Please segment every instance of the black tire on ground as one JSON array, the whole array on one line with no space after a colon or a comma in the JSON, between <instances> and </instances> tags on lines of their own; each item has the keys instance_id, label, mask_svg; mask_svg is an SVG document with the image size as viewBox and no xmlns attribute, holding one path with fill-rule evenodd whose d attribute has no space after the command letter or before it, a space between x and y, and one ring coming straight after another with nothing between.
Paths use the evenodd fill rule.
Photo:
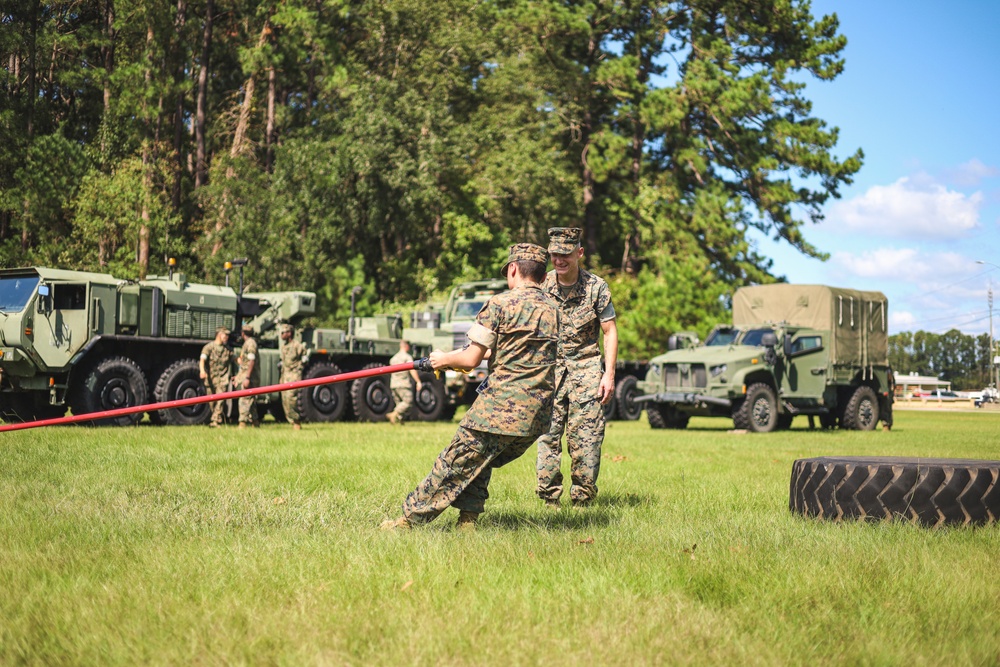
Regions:
<instances>
[{"instance_id":1,"label":"black tire on ground","mask_svg":"<svg viewBox=\"0 0 1000 667\"><path fill-rule=\"evenodd\" d=\"M159 402L186 399L206 395L204 383L200 378L199 362L193 359L182 359L172 364L165 369L157 381L154 391L155 402ZM171 425L196 425L207 424L211 416L211 403L201 403L188 406L154 411L160 423Z\"/></svg>"},{"instance_id":2,"label":"black tire on ground","mask_svg":"<svg viewBox=\"0 0 1000 667\"><path fill-rule=\"evenodd\" d=\"M379 422L386 421L386 416L394 407L394 403L390 389L388 376L380 375L361 378L353 382L351 388L351 396L355 415L359 421L368 422ZM364 366L363 370L376 368L384 366L384 364L375 362Z\"/></svg>"},{"instance_id":3,"label":"black tire on ground","mask_svg":"<svg viewBox=\"0 0 1000 667\"><path fill-rule=\"evenodd\" d=\"M821 414L819 419L821 427L824 429L833 429L837 427L838 423L838 418L836 414L832 413L827 413L825 414Z\"/></svg>"},{"instance_id":4,"label":"black tire on ground","mask_svg":"<svg viewBox=\"0 0 1000 667\"><path fill-rule=\"evenodd\" d=\"M47 402L48 394L40 392L0 394L0 417L9 422L28 422L56 418L64 416L67 409L65 405L52 405Z\"/></svg>"},{"instance_id":5,"label":"black tire on ground","mask_svg":"<svg viewBox=\"0 0 1000 667\"><path fill-rule=\"evenodd\" d=\"M647 416L651 427L655 429L672 429L681 430L687 427L690 417L687 413L682 412L671 406L666 404L646 403Z\"/></svg>"},{"instance_id":6,"label":"black tire on ground","mask_svg":"<svg viewBox=\"0 0 1000 667\"><path fill-rule=\"evenodd\" d=\"M871 387L865 386L859 386L852 394L845 407L841 422L843 428L852 430L869 431L874 429L879 419L879 404L877 395Z\"/></svg>"},{"instance_id":7,"label":"black tire on ground","mask_svg":"<svg viewBox=\"0 0 1000 667\"><path fill-rule=\"evenodd\" d=\"M301 417L304 422L334 422L342 419L347 412L349 402L347 389L343 382L319 385L312 387L305 387L299 390L298 398ZM309 367L302 379L310 379L339 374L343 371L335 364L330 362L317 362Z\"/></svg>"},{"instance_id":8,"label":"black tire on ground","mask_svg":"<svg viewBox=\"0 0 1000 667\"><path fill-rule=\"evenodd\" d=\"M789 430L794 419L794 415L790 413L783 413L778 416L776 427L777 430Z\"/></svg>"},{"instance_id":9,"label":"black tire on ground","mask_svg":"<svg viewBox=\"0 0 1000 667\"><path fill-rule=\"evenodd\" d=\"M141 369L135 362L126 357L112 357L99 362L85 374L82 383L77 387L75 400L71 410L77 415L148 404L148 391L146 378ZM90 422L96 425L135 425L141 418L142 412L113 418L97 420Z\"/></svg>"},{"instance_id":10,"label":"black tire on ground","mask_svg":"<svg viewBox=\"0 0 1000 667\"><path fill-rule=\"evenodd\" d=\"M878 457L821 457L796 460L793 464L790 487L789 507L792 512L834 520L848 519L879 520L898 519L927 526L950 524L989 524L1000 520L1000 461L979 460Z\"/></svg>"},{"instance_id":11,"label":"black tire on ground","mask_svg":"<svg viewBox=\"0 0 1000 667\"><path fill-rule=\"evenodd\" d=\"M287 423L287 418L280 397L279 400L273 400L267 404L267 410L278 423ZM298 394L296 398L299 398Z\"/></svg>"},{"instance_id":12,"label":"black tire on ground","mask_svg":"<svg viewBox=\"0 0 1000 667\"><path fill-rule=\"evenodd\" d=\"M443 417L447 403L447 398L443 380L436 378L433 373L419 373L422 385L421 390L414 393L414 405L412 409L418 421L438 421Z\"/></svg>"},{"instance_id":13,"label":"black tire on ground","mask_svg":"<svg viewBox=\"0 0 1000 667\"><path fill-rule=\"evenodd\" d=\"M640 418L642 410L642 405L633 401L639 394L637 386L638 381L635 376L627 375L617 382L614 394L614 401L617 405L617 412L620 419L628 421L634 421Z\"/></svg>"},{"instance_id":14,"label":"black tire on ground","mask_svg":"<svg viewBox=\"0 0 1000 667\"><path fill-rule=\"evenodd\" d=\"M735 428L748 430L754 432L770 432L776 429L778 418L778 412L776 395L770 387L763 383L754 383L747 390L745 399L734 409L732 417L734 422Z\"/></svg>"}]
</instances>

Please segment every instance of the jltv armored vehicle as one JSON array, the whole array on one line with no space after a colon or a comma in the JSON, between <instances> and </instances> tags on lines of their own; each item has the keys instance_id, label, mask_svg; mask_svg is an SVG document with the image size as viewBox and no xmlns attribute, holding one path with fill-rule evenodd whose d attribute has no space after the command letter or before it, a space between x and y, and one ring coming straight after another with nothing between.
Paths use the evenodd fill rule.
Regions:
<instances>
[{"instance_id":1,"label":"jltv armored vehicle","mask_svg":"<svg viewBox=\"0 0 1000 667\"><path fill-rule=\"evenodd\" d=\"M871 431L880 419L889 423L892 399L891 374L888 363L887 301L883 293L813 285L778 284L740 288L733 297L733 324L717 327L701 346L673 350L651 360L646 379L638 385L641 395L634 400L645 405L652 428L686 428L691 415L730 418L737 429L762 432L789 427L795 415L815 415L823 426Z\"/></svg>"}]
</instances>

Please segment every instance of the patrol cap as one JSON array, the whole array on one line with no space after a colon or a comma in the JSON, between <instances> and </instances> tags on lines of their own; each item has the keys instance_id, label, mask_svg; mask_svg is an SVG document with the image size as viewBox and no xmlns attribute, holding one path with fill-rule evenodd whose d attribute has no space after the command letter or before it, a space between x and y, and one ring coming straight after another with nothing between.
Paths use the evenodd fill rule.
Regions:
<instances>
[{"instance_id":1,"label":"patrol cap","mask_svg":"<svg viewBox=\"0 0 1000 667\"><path fill-rule=\"evenodd\" d=\"M243 324L242 327L242 332L246 333L255 334L254 330L252 326L248 324Z\"/></svg>"},{"instance_id":2,"label":"patrol cap","mask_svg":"<svg viewBox=\"0 0 1000 667\"><path fill-rule=\"evenodd\" d=\"M545 265L548 260L548 256L544 248L535 244L529 243L520 243L509 246L508 261L501 267L501 276L506 277L508 267L510 263L518 261L534 261Z\"/></svg>"},{"instance_id":3,"label":"patrol cap","mask_svg":"<svg viewBox=\"0 0 1000 667\"><path fill-rule=\"evenodd\" d=\"M549 241L548 252L556 254L569 254L574 252L581 247L580 239L583 231L579 228L556 227L558 228L548 228Z\"/></svg>"},{"instance_id":4,"label":"patrol cap","mask_svg":"<svg viewBox=\"0 0 1000 667\"><path fill-rule=\"evenodd\" d=\"M280 325L280 333L294 333L294 327L289 323L284 323Z\"/></svg>"},{"instance_id":5,"label":"patrol cap","mask_svg":"<svg viewBox=\"0 0 1000 667\"><path fill-rule=\"evenodd\" d=\"M220 326L216 328L216 336L220 333L232 334L229 328L225 326Z\"/></svg>"}]
</instances>

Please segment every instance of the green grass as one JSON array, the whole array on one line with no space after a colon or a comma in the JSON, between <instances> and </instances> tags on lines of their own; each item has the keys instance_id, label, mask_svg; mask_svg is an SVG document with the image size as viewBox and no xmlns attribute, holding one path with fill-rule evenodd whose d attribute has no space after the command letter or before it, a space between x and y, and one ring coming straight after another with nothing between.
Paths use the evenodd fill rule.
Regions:
<instances>
[{"instance_id":1,"label":"green grass","mask_svg":"<svg viewBox=\"0 0 1000 667\"><path fill-rule=\"evenodd\" d=\"M693 420L688 431L652 431L645 422L609 424L597 506L584 510L545 511L534 496L534 451L494 475L490 500L477 533L456 533L454 511L411 533L381 533L377 528L425 474L454 431L454 425L308 425L299 434L273 422L251 432L202 428L51 428L10 433L0 441L0 664L384 664L683 664L1000 665L1000 527L927 529L896 523L828 523L791 515L786 507L793 459L834 454L996 458L1000 415L899 412L892 433L810 432L800 418L789 433L730 435L720 420Z\"/></svg>"}]
</instances>

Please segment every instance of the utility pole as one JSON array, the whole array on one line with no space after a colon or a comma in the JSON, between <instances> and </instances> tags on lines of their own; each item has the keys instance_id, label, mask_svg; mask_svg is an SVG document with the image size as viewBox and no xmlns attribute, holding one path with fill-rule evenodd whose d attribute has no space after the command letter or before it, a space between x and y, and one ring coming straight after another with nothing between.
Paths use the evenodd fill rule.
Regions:
<instances>
[{"instance_id":1,"label":"utility pole","mask_svg":"<svg viewBox=\"0 0 1000 667\"><path fill-rule=\"evenodd\" d=\"M991 278L988 293L988 303L990 319L990 380L993 384L994 390L1000 390L1000 378L997 378L996 351L994 341L993 316L993 297L992 280Z\"/></svg>"}]
</instances>

